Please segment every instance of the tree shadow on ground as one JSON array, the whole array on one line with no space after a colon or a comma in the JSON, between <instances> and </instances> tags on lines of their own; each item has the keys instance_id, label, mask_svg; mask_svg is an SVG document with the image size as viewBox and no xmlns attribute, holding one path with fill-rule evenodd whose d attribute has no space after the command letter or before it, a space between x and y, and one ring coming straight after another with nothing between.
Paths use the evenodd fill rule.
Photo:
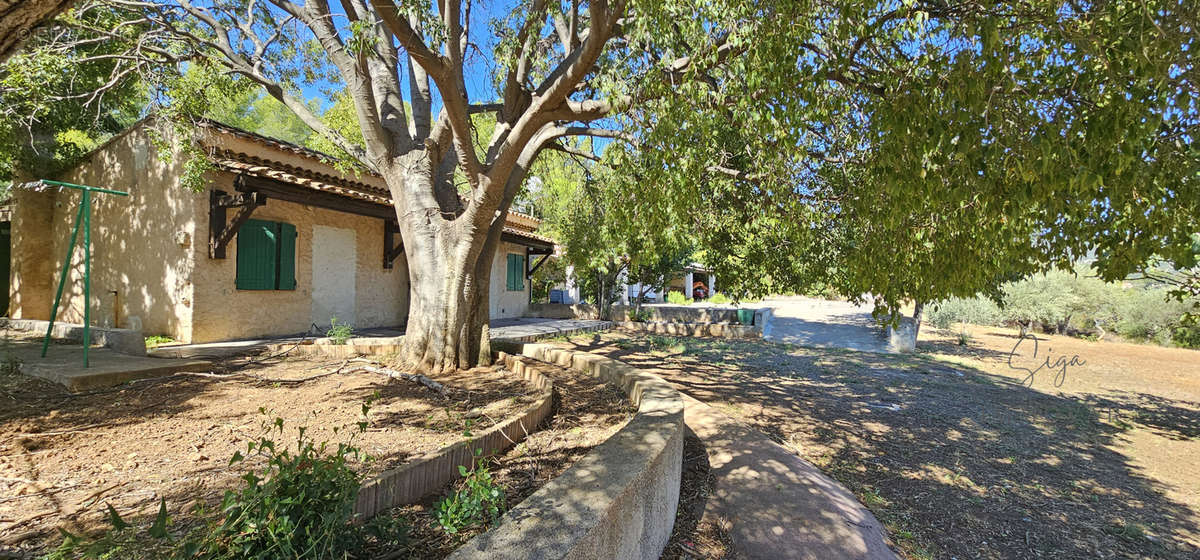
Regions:
<instances>
[{"instance_id":1,"label":"tree shadow on ground","mask_svg":"<svg viewBox=\"0 0 1200 560\"><path fill-rule=\"evenodd\" d=\"M662 376L683 391L745 421L794 450L851 489L880 518L901 550L913 557L1004 558L1194 558L1200 553L1196 507L1171 500L1160 483L1141 474L1133 459L1117 450L1127 428L1105 421L1104 407L1117 407L1148 428L1175 438L1196 439L1200 416L1192 407L1145 395L1086 400L1041 392L982 371L921 356L901 356L785 346L758 341L595 335L571 340L575 348L613 357Z\"/></svg>"}]
</instances>

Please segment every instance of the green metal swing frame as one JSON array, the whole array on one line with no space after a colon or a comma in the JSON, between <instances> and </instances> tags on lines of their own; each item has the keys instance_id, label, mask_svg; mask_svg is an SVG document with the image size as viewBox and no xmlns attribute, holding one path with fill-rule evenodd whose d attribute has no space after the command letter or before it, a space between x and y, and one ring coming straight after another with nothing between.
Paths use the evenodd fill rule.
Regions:
<instances>
[{"instance_id":1,"label":"green metal swing frame","mask_svg":"<svg viewBox=\"0 0 1200 560\"><path fill-rule=\"evenodd\" d=\"M56 294L52 307L49 322L42 346L41 357L46 357L54 324L65 286L81 223L84 230L84 308L83 331L83 368L89 367L90 327L90 274L91 248L90 229L92 192L125 196L130 193L109 189L43 179L39 182L47 185L70 188L82 191L82 197L73 228L67 253L64 261Z\"/></svg>"}]
</instances>

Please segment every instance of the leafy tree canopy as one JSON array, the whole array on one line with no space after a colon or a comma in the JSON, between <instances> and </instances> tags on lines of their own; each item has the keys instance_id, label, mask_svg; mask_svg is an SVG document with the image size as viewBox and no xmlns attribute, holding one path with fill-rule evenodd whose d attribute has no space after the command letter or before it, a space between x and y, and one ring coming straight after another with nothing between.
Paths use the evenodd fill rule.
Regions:
<instances>
[{"instance_id":1,"label":"leafy tree canopy","mask_svg":"<svg viewBox=\"0 0 1200 560\"><path fill-rule=\"evenodd\" d=\"M166 1L114 4L152 31L131 42L139 55L171 64L181 57L215 75L235 75L258 84L346 154L388 178L400 216L436 216L405 221L406 248L429 242L422 255L482 255L531 165L563 138L588 136L605 140L603 192L587 191L583 211L597 227L578 232L588 245L612 252L603 228L649 232L641 241L655 250L694 232L725 284L747 294L830 279L844 294L878 293L889 308L907 298L929 301L995 286L1002 279L1072 262L1091 253L1103 278L1123 278L1157 256L1181 271L1196 265L1190 237L1199 231L1197 17L1191 0L970 2L837 0L667 0L511 3L352 1L204 2ZM301 100L302 92L332 84L349 90L362 145L326 123ZM452 301L478 268L465 257L452 263L412 262L413 270L456 269L445 285L421 284L451 309L484 308L480 300ZM458 355L475 354L476 346L439 344L455 328L430 324L410 354L441 365L454 361L429 348L455 347ZM174 92L170 105L194 114L196 98ZM473 334L484 321L474 311L426 315L470 319Z\"/></svg>"}]
</instances>

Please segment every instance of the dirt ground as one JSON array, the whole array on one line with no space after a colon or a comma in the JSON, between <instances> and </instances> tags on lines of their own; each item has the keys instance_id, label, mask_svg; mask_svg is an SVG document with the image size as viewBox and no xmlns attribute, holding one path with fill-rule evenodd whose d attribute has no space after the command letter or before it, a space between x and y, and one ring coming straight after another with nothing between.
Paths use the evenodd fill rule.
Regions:
<instances>
[{"instance_id":1,"label":"dirt ground","mask_svg":"<svg viewBox=\"0 0 1200 560\"><path fill-rule=\"evenodd\" d=\"M504 491L508 509L515 507L547 482L561 474L576 461L619 430L636 414L636 409L619 389L568 369L545 362L538 362L539 369L555 382L556 392L553 414L539 429L504 454L488 461L495 481ZM444 496L444 492L415 505L394 510L392 514L404 517L411 525L410 550L393 558L426 559L443 558L482 530L475 530L449 536L437 526L431 514L433 504ZM453 483L446 488L447 492L459 483Z\"/></svg>"},{"instance_id":2,"label":"dirt ground","mask_svg":"<svg viewBox=\"0 0 1200 560\"><path fill-rule=\"evenodd\" d=\"M463 438L464 429L482 430L532 403L537 392L517 377L497 369L481 369L433 377L446 387L446 397L423 385L353 369L355 362L270 357L226 361L211 376L179 375L127 384L111 389L73 395L58 386L22 375L0 375L0 540L0 544L40 547L59 543L55 526L79 532L99 526L107 503L129 519L153 513L161 496L175 515L198 502L215 503L253 462L229 466L230 457L262 432L262 424L282 417L287 435L303 425L315 441L342 442L362 418L362 404L372 398L367 431L356 436L355 444L374 459L357 467L366 474L378 473Z\"/></svg>"},{"instance_id":3,"label":"dirt ground","mask_svg":"<svg viewBox=\"0 0 1200 560\"><path fill-rule=\"evenodd\" d=\"M740 558L731 547L731 536L728 522L723 519L703 519L705 505L715 488L716 478L712 473L704 443L688 428L685 433L683 453L683 469L680 487L679 503L676 519L671 536L661 556L661 560L689 560L695 558L711 560L736 560Z\"/></svg>"},{"instance_id":4,"label":"dirt ground","mask_svg":"<svg viewBox=\"0 0 1200 560\"><path fill-rule=\"evenodd\" d=\"M1087 341L1041 334L1036 357L1029 339L1016 348L1017 332L978 326L969 345L960 347L951 334L924 329L918 355L903 356L799 347L767 342L602 334L574 337L566 345L614 357L662 376L683 391L751 424L842 482L884 522L897 548L905 558L1156 558L1189 559L1200 555L1200 352L1151 346ZM1058 388L1051 366L1036 370L1049 355L1052 367L1061 356L1068 369Z\"/></svg>"}]
</instances>

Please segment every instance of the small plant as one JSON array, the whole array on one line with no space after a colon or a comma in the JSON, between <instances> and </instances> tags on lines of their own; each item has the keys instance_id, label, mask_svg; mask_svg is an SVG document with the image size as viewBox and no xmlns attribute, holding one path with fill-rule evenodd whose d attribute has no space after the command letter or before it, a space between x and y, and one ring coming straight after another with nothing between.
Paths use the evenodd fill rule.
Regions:
<instances>
[{"instance_id":1,"label":"small plant","mask_svg":"<svg viewBox=\"0 0 1200 560\"><path fill-rule=\"evenodd\" d=\"M145 338L145 346L148 348L154 348L161 345L172 343L176 341L172 337L165 335L152 335Z\"/></svg>"},{"instance_id":2,"label":"small plant","mask_svg":"<svg viewBox=\"0 0 1200 560\"><path fill-rule=\"evenodd\" d=\"M647 322L651 317L651 311L647 309L640 309L638 310L631 310L627 312L628 320L634 322Z\"/></svg>"},{"instance_id":3,"label":"small plant","mask_svg":"<svg viewBox=\"0 0 1200 560\"><path fill-rule=\"evenodd\" d=\"M352 326L346 323L339 324L337 317L331 317L331 327L327 330L326 335L334 345L345 345L349 339L353 336L353 330Z\"/></svg>"},{"instance_id":4,"label":"small plant","mask_svg":"<svg viewBox=\"0 0 1200 560\"><path fill-rule=\"evenodd\" d=\"M79 558L126 559L146 559L170 557L178 545L168 531L171 522L168 517L165 500L161 497L158 514L148 530L142 531L124 520L112 506L108 504L108 519L112 527L93 541L72 533L60 527L59 531L63 539L62 544L52 552L44 557L44 560L62 560Z\"/></svg>"},{"instance_id":5,"label":"small plant","mask_svg":"<svg viewBox=\"0 0 1200 560\"><path fill-rule=\"evenodd\" d=\"M458 468L460 473L464 478L445 498L437 502L434 507L435 519L447 534L457 534L472 528L485 526L495 522L505 508L505 493L494 481L485 461L477 457L475 469L469 470L461 464ZM476 456L480 455L482 450L476 450Z\"/></svg>"},{"instance_id":6,"label":"small plant","mask_svg":"<svg viewBox=\"0 0 1200 560\"><path fill-rule=\"evenodd\" d=\"M672 304L681 305L687 305L691 304L693 300L687 298L685 294L680 292L672 291L667 294L667 302Z\"/></svg>"},{"instance_id":7,"label":"small plant","mask_svg":"<svg viewBox=\"0 0 1200 560\"><path fill-rule=\"evenodd\" d=\"M372 551L393 550L403 544L408 534L404 519L382 515L360 524L353 523L354 509L362 478L350 465L350 460L364 457L354 445L354 438L366 430L370 400L363 404L363 419L347 440L332 450L327 442L315 442L301 426L294 447L276 442L285 432L283 418L264 421L261 436L247 444L247 455L265 460L263 468L243 474L241 488L227 491L220 506L221 517L203 524L180 537L171 536L164 500L152 526L143 533L124 521L111 506L108 512L113 529L91 541L63 531L64 543L48 558L55 559L79 558L124 559L179 558L213 560L230 560L248 558L306 558L328 560L374 556ZM245 461L248 457L237 451L228 463L232 465ZM259 408L260 414L268 415L266 408Z\"/></svg>"},{"instance_id":8,"label":"small plant","mask_svg":"<svg viewBox=\"0 0 1200 560\"><path fill-rule=\"evenodd\" d=\"M727 304L733 302L730 298L723 293L717 292L709 298L709 302L713 304Z\"/></svg>"},{"instance_id":9,"label":"small plant","mask_svg":"<svg viewBox=\"0 0 1200 560\"><path fill-rule=\"evenodd\" d=\"M956 334L957 341L960 346L966 346L970 343L973 338L971 334L967 329L966 324L962 324L959 331Z\"/></svg>"}]
</instances>

